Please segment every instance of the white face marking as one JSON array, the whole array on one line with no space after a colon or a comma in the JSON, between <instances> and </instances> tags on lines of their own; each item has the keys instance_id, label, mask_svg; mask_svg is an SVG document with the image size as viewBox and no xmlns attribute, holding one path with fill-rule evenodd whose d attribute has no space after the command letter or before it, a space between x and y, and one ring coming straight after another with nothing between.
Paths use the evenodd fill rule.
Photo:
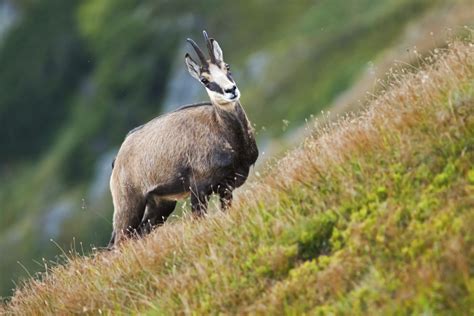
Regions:
<instances>
[{"instance_id":1,"label":"white face marking","mask_svg":"<svg viewBox=\"0 0 474 316\"><path fill-rule=\"evenodd\" d=\"M240 92L235 83L230 80L227 76L226 72L221 69L217 66L213 64L209 64L209 73L212 80L215 83L223 90L223 94L221 94L206 88L210 98L220 103L224 103L236 101L240 98ZM233 91L231 92L225 92L228 91ZM232 89L235 87L235 90Z\"/></svg>"}]
</instances>

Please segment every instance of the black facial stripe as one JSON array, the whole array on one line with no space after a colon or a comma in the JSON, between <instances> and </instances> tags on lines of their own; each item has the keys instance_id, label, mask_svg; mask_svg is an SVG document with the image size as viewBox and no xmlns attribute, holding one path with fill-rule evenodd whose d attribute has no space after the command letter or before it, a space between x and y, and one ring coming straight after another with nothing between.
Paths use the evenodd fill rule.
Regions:
<instances>
[{"instance_id":1,"label":"black facial stripe","mask_svg":"<svg viewBox=\"0 0 474 316\"><path fill-rule=\"evenodd\" d=\"M231 82L235 82L234 81L230 73L227 73L227 77Z\"/></svg>"},{"instance_id":2,"label":"black facial stripe","mask_svg":"<svg viewBox=\"0 0 474 316\"><path fill-rule=\"evenodd\" d=\"M208 89L217 93L223 94L223 90L222 89L218 84L214 82L210 82L207 86Z\"/></svg>"}]
</instances>

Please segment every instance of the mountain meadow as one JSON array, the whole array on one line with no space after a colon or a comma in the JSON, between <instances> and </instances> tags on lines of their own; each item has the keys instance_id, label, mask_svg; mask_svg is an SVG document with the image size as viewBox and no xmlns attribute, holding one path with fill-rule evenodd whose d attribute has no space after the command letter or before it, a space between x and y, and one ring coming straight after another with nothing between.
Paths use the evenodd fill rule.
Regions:
<instances>
[{"instance_id":1,"label":"mountain meadow","mask_svg":"<svg viewBox=\"0 0 474 316\"><path fill-rule=\"evenodd\" d=\"M79 0L17 1L4 0L0 4L0 185L0 295L5 298L0 313L24 315L51 314L275 314L358 315L425 314L466 315L474 313L474 42L474 6L471 1L382 0L278 2L250 0L231 5L222 1L183 1ZM112 161L127 132L162 113L169 112L183 104L207 100L205 90L185 71L184 54L191 51L185 40L188 36L200 43L203 28L219 41L242 94L241 101L257 133L260 156L248 182L237 191L237 201L225 214L214 205L206 217L196 221L189 214L189 202L181 203L170 220L145 238L126 242L114 251L103 251L112 231L112 205L108 184Z\"/></svg>"},{"instance_id":2,"label":"mountain meadow","mask_svg":"<svg viewBox=\"0 0 474 316\"><path fill-rule=\"evenodd\" d=\"M59 313L190 314L345 314L434 314L461 315L473 312L474 221L473 202L474 184L474 57L472 43L455 42L431 57L433 62L414 73L404 71L394 73L392 82L357 116L348 116L334 124L321 125L297 148L266 170L242 191L238 204L227 213L215 212L199 221L188 215L173 223L167 223L143 239L128 241L114 251L99 251L84 258L78 249L63 254L66 264L46 268L39 278L29 280L16 291L4 312L15 314Z\"/></svg>"}]
</instances>

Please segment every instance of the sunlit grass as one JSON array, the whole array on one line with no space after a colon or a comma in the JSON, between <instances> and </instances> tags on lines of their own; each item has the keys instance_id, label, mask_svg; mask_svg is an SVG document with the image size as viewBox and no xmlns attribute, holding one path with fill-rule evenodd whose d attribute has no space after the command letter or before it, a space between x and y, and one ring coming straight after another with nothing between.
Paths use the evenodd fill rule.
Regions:
<instances>
[{"instance_id":1,"label":"sunlit grass","mask_svg":"<svg viewBox=\"0 0 474 316\"><path fill-rule=\"evenodd\" d=\"M436 62L412 74L406 72L393 74L394 80L368 107L360 116L343 119L338 123L320 128L298 148L276 163L262 176L242 189L238 203L226 214L217 212L198 222L187 218L162 226L145 239L129 241L114 252L99 252L90 258L69 253L67 265L51 267L38 279L32 279L18 290L4 309L5 313L26 314L51 313L63 314L108 312L163 314L204 314L221 312L240 314L331 314L466 314L473 309L474 223L473 203L474 183L474 87L474 57L472 43L457 43L435 56Z\"/></svg>"},{"instance_id":2,"label":"sunlit grass","mask_svg":"<svg viewBox=\"0 0 474 316\"><path fill-rule=\"evenodd\" d=\"M32 274L42 267L35 262L41 257L52 258L59 252L48 240L52 237L65 248L74 236L86 244L105 245L109 237L112 206L109 193L105 194L100 203L88 200L89 185L96 175L94 167L111 147L118 146L129 129L150 119L160 112L161 99L167 92L156 85L155 77L167 82L167 65L177 62L182 66L181 53L176 54L175 46L183 45L187 36L199 39L201 30L170 27L190 8L178 2L164 7L160 1L91 1L82 1L74 19L91 56L87 63L93 68L70 99L54 103L70 113L51 136L42 156L15 167L2 179L0 187L1 221L0 252L9 252L0 262L0 295L9 296L14 282L24 276L23 269L15 262L20 261ZM269 7L260 1L245 1L233 7L230 15L226 4L194 2L191 12L207 21L206 28L219 40L234 70L243 94L243 103L252 122L256 124L262 146L267 154L261 156L261 162L270 156L275 157L274 151L283 152L289 138L292 145L295 133L303 119L340 99L340 92L359 82L370 60L378 67L377 59L383 57L391 63L415 45L422 51L437 45L444 45L448 25L457 33L456 25L465 25L470 11L469 1L393 0L359 0L355 1L317 1L312 3L290 2ZM53 208L63 201L72 204L70 216L62 225L59 236L49 236L42 225ZM423 19L434 12L437 28L423 23ZM270 140L272 150L264 148L270 135L284 133L284 138ZM15 78L26 64L17 58L11 59L23 67L10 69ZM265 68L253 63L256 55L267 60ZM34 99L24 104L35 106L36 98L21 89L20 99L28 95ZM52 46L40 40L36 52ZM388 54L396 46L404 46L403 53ZM48 121L37 120L39 130L50 125ZM456 6L458 12L466 12L466 18L449 12ZM36 43L40 37L34 35L37 31L33 23L31 35ZM23 111L13 103L8 103L16 114ZM381 66L377 76L383 77L387 67ZM29 148L28 144L18 141L19 148ZM362 97L352 95L351 102L356 102ZM54 15L45 2L45 12ZM18 50L11 50L11 56L19 56ZM11 126L20 127L15 120L10 120ZM41 81L50 87L50 79ZM361 94L373 86L360 89ZM421 42L431 42L422 48ZM464 2L465 10L457 5ZM427 36L432 30L436 36ZM29 140L37 144L36 137Z\"/></svg>"}]
</instances>

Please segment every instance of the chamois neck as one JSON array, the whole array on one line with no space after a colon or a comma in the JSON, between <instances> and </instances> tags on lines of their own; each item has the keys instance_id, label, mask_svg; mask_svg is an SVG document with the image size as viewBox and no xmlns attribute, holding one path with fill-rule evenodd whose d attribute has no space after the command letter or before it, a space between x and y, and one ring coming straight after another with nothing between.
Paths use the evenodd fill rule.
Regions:
<instances>
[{"instance_id":1,"label":"chamois neck","mask_svg":"<svg viewBox=\"0 0 474 316\"><path fill-rule=\"evenodd\" d=\"M215 117L223 132L223 136L228 138L232 145L233 149L240 153L240 159L251 165L255 162L258 156L258 151L255 140L254 132L250 122L249 121L244 110L239 101L236 101L225 105L220 104L218 105L213 104L215 109Z\"/></svg>"},{"instance_id":2,"label":"chamois neck","mask_svg":"<svg viewBox=\"0 0 474 316\"><path fill-rule=\"evenodd\" d=\"M218 120L221 125L226 126L237 126L241 128L246 125L247 118L238 100L232 102L218 103L212 102L214 107L216 111L215 112Z\"/></svg>"},{"instance_id":3,"label":"chamois neck","mask_svg":"<svg viewBox=\"0 0 474 316\"><path fill-rule=\"evenodd\" d=\"M239 101L235 101L225 105L221 104L214 106L216 110L215 112L218 123L222 126L223 130L232 130L234 135L246 139L250 137L253 138L253 130L244 110Z\"/></svg>"},{"instance_id":4,"label":"chamois neck","mask_svg":"<svg viewBox=\"0 0 474 316\"><path fill-rule=\"evenodd\" d=\"M241 104L238 102L240 101L220 101L218 102L214 100L211 100L211 102L217 109L227 111L235 111L236 107Z\"/></svg>"}]
</instances>

